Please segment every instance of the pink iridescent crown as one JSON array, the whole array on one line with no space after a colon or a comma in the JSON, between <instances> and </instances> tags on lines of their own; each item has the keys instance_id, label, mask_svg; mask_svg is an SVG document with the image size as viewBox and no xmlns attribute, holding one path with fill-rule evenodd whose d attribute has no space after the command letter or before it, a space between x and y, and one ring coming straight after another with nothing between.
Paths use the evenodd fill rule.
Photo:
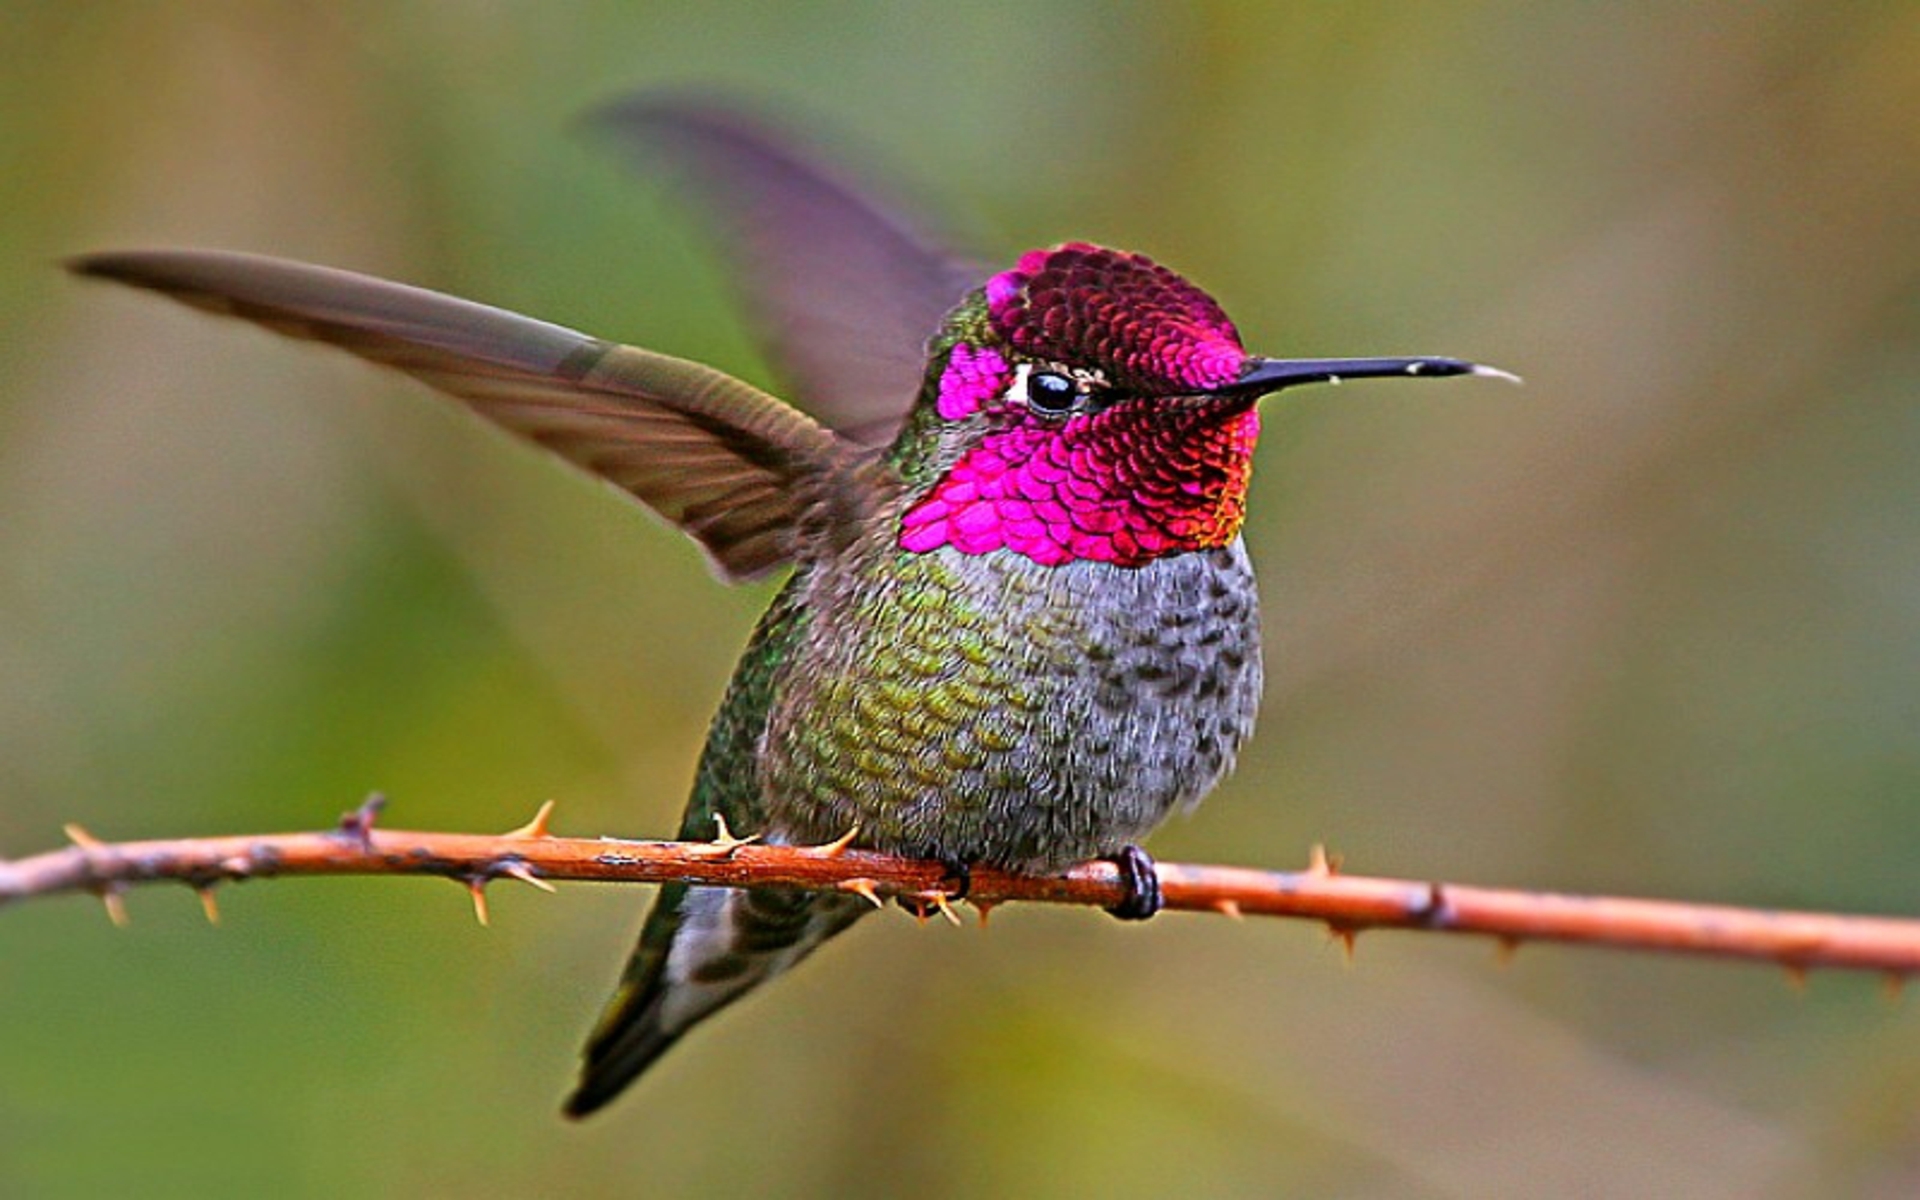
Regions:
<instances>
[{"instance_id":1,"label":"pink iridescent crown","mask_svg":"<svg viewBox=\"0 0 1920 1200\"><path fill-rule=\"evenodd\" d=\"M992 277L985 287L994 328L1016 349L1033 356L1063 362L1104 366L1113 385L1131 391L1173 393L1217 387L1238 377L1247 357L1233 324L1213 299L1169 269L1143 256L1082 243L1070 243L1025 254L1014 268Z\"/></svg>"}]
</instances>

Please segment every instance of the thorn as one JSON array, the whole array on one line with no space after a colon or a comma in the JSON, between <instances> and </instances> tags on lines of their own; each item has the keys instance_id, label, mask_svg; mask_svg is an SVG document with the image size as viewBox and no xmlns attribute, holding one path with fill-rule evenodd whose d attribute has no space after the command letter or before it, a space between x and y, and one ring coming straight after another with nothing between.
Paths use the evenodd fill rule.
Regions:
<instances>
[{"instance_id":1,"label":"thorn","mask_svg":"<svg viewBox=\"0 0 1920 1200\"><path fill-rule=\"evenodd\" d=\"M1311 876L1330 877L1338 875L1341 867L1340 856L1329 854L1324 844L1315 843L1311 849L1306 873Z\"/></svg>"},{"instance_id":2,"label":"thorn","mask_svg":"<svg viewBox=\"0 0 1920 1200\"><path fill-rule=\"evenodd\" d=\"M863 876L840 881L835 885L837 889L857 895L868 901L876 908L885 907L885 902L876 889L875 880Z\"/></svg>"},{"instance_id":3,"label":"thorn","mask_svg":"<svg viewBox=\"0 0 1920 1200\"><path fill-rule=\"evenodd\" d=\"M76 846L86 851L106 850L107 845L76 822L63 825L63 832Z\"/></svg>"},{"instance_id":4,"label":"thorn","mask_svg":"<svg viewBox=\"0 0 1920 1200\"><path fill-rule=\"evenodd\" d=\"M1327 926L1330 937L1339 941L1343 949L1346 963L1350 967L1355 959L1358 931L1356 926L1342 922L1328 921Z\"/></svg>"},{"instance_id":5,"label":"thorn","mask_svg":"<svg viewBox=\"0 0 1920 1200\"><path fill-rule=\"evenodd\" d=\"M102 902L111 923L118 928L126 928L130 923L130 917L124 901L122 885L116 883L103 885L96 889L96 894Z\"/></svg>"},{"instance_id":6,"label":"thorn","mask_svg":"<svg viewBox=\"0 0 1920 1200\"><path fill-rule=\"evenodd\" d=\"M490 927L490 916L485 894L485 880L478 877L470 877L464 881L470 894L476 919L481 926Z\"/></svg>"},{"instance_id":7,"label":"thorn","mask_svg":"<svg viewBox=\"0 0 1920 1200\"><path fill-rule=\"evenodd\" d=\"M1244 916L1241 906L1237 901L1229 898L1224 898L1214 902L1211 906L1216 913L1234 920L1243 920Z\"/></svg>"},{"instance_id":8,"label":"thorn","mask_svg":"<svg viewBox=\"0 0 1920 1200\"><path fill-rule=\"evenodd\" d=\"M549 822L556 805L554 800L549 799L541 804L532 819L520 826L507 832L501 836L508 839L525 840L547 839L552 837Z\"/></svg>"},{"instance_id":9,"label":"thorn","mask_svg":"<svg viewBox=\"0 0 1920 1200\"><path fill-rule=\"evenodd\" d=\"M518 880L550 894L556 893L557 889L551 883L535 874L525 863L511 862L497 868L498 874Z\"/></svg>"},{"instance_id":10,"label":"thorn","mask_svg":"<svg viewBox=\"0 0 1920 1200\"><path fill-rule=\"evenodd\" d=\"M713 815L717 831L707 850L712 851L701 856L724 859L729 858L739 847L760 841L760 834L753 834L743 838L733 835L724 816L717 812Z\"/></svg>"},{"instance_id":11,"label":"thorn","mask_svg":"<svg viewBox=\"0 0 1920 1200\"><path fill-rule=\"evenodd\" d=\"M1789 986L1797 992L1805 993L1808 977L1808 968L1804 963L1784 962L1780 964L1785 972Z\"/></svg>"},{"instance_id":12,"label":"thorn","mask_svg":"<svg viewBox=\"0 0 1920 1200\"><path fill-rule=\"evenodd\" d=\"M859 826L857 822L842 835L830 842L817 846L800 848L802 853L810 857L829 859L838 858L849 848L859 833Z\"/></svg>"},{"instance_id":13,"label":"thorn","mask_svg":"<svg viewBox=\"0 0 1920 1200\"><path fill-rule=\"evenodd\" d=\"M335 831L340 836L353 840L363 852L371 853L373 849L372 834L379 815L388 801L382 793L375 792L369 795L358 808L342 814Z\"/></svg>"},{"instance_id":14,"label":"thorn","mask_svg":"<svg viewBox=\"0 0 1920 1200\"><path fill-rule=\"evenodd\" d=\"M1503 934L1496 937L1496 954L1497 964L1503 968L1511 965L1522 943L1522 939L1515 935Z\"/></svg>"},{"instance_id":15,"label":"thorn","mask_svg":"<svg viewBox=\"0 0 1920 1200\"><path fill-rule=\"evenodd\" d=\"M195 886L195 890L200 902L205 916L209 924L215 926L220 925L221 921L213 884L208 883Z\"/></svg>"},{"instance_id":16,"label":"thorn","mask_svg":"<svg viewBox=\"0 0 1920 1200\"><path fill-rule=\"evenodd\" d=\"M1897 1002L1902 999L1907 980L1904 974L1897 972L1887 972L1882 979L1882 993L1888 1002Z\"/></svg>"},{"instance_id":17,"label":"thorn","mask_svg":"<svg viewBox=\"0 0 1920 1200\"><path fill-rule=\"evenodd\" d=\"M978 926L983 930L987 928L991 911L999 905L1000 901L969 899L969 903L974 907L978 915Z\"/></svg>"}]
</instances>

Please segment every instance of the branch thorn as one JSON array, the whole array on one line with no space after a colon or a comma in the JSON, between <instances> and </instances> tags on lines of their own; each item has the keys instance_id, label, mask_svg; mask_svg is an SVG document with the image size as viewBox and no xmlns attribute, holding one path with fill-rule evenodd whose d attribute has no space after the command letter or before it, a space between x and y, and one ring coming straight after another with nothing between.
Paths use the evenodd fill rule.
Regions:
<instances>
[{"instance_id":1,"label":"branch thorn","mask_svg":"<svg viewBox=\"0 0 1920 1200\"><path fill-rule=\"evenodd\" d=\"M863 877L856 877L840 881L835 885L837 889L857 895L868 901L876 908L884 907L884 900L877 891L874 879Z\"/></svg>"},{"instance_id":2,"label":"branch thorn","mask_svg":"<svg viewBox=\"0 0 1920 1200\"><path fill-rule=\"evenodd\" d=\"M1212 907L1215 912L1221 915L1234 920L1244 920L1244 914L1239 902L1230 898L1223 898L1213 902Z\"/></svg>"},{"instance_id":3,"label":"branch thorn","mask_svg":"<svg viewBox=\"0 0 1920 1200\"><path fill-rule=\"evenodd\" d=\"M736 837L730 829L724 815L717 812L712 815L716 826L716 835L700 857L727 859L740 847L759 841L760 834L752 834L745 837Z\"/></svg>"},{"instance_id":4,"label":"branch thorn","mask_svg":"<svg viewBox=\"0 0 1920 1200\"><path fill-rule=\"evenodd\" d=\"M471 896L475 918L482 927L490 927L490 916L485 893L486 880L479 876L466 877L464 882Z\"/></svg>"},{"instance_id":5,"label":"branch thorn","mask_svg":"<svg viewBox=\"0 0 1920 1200\"><path fill-rule=\"evenodd\" d=\"M71 842L84 851L100 851L108 849L107 845L77 823L68 823L63 826L63 831Z\"/></svg>"},{"instance_id":6,"label":"branch thorn","mask_svg":"<svg viewBox=\"0 0 1920 1200\"><path fill-rule=\"evenodd\" d=\"M373 792L355 809L342 814L335 832L340 836L356 843L363 852L371 853L373 849L372 834L379 815L388 801L382 793Z\"/></svg>"},{"instance_id":7,"label":"branch thorn","mask_svg":"<svg viewBox=\"0 0 1920 1200\"><path fill-rule=\"evenodd\" d=\"M549 822L557 803L550 799L541 804L533 817L526 823L501 835L505 838L527 840L547 839L552 837Z\"/></svg>"},{"instance_id":8,"label":"branch thorn","mask_svg":"<svg viewBox=\"0 0 1920 1200\"><path fill-rule=\"evenodd\" d=\"M1359 930L1357 926L1345 922L1327 921L1327 927L1330 937L1338 941L1342 946L1346 963L1351 966L1355 959L1358 934Z\"/></svg>"},{"instance_id":9,"label":"branch thorn","mask_svg":"<svg viewBox=\"0 0 1920 1200\"><path fill-rule=\"evenodd\" d=\"M1322 877L1330 877L1340 874L1341 862L1339 855L1330 855L1324 844L1315 842L1310 851L1309 861L1306 873L1311 876Z\"/></svg>"},{"instance_id":10,"label":"branch thorn","mask_svg":"<svg viewBox=\"0 0 1920 1200\"><path fill-rule=\"evenodd\" d=\"M804 853L811 857L834 859L840 857L852 844L860 831L857 823L848 829L846 833L831 841L817 846L801 848Z\"/></svg>"},{"instance_id":11,"label":"branch thorn","mask_svg":"<svg viewBox=\"0 0 1920 1200\"><path fill-rule=\"evenodd\" d=\"M1503 934L1496 937L1496 959L1499 966L1506 967L1512 963L1523 940L1517 936L1509 934Z\"/></svg>"},{"instance_id":12,"label":"branch thorn","mask_svg":"<svg viewBox=\"0 0 1920 1200\"><path fill-rule=\"evenodd\" d=\"M1896 1002L1902 999L1908 977L1900 972L1887 972L1882 978L1882 990L1883 994L1889 1002Z\"/></svg>"},{"instance_id":13,"label":"branch thorn","mask_svg":"<svg viewBox=\"0 0 1920 1200\"><path fill-rule=\"evenodd\" d=\"M1781 965L1785 972L1788 983L1796 992L1805 992L1808 978L1808 968L1804 963L1792 962L1782 962Z\"/></svg>"},{"instance_id":14,"label":"branch thorn","mask_svg":"<svg viewBox=\"0 0 1920 1200\"><path fill-rule=\"evenodd\" d=\"M94 889L96 895L101 901L111 923L118 928L126 928L130 923L130 917L123 896L124 886L117 883L101 885Z\"/></svg>"},{"instance_id":15,"label":"branch thorn","mask_svg":"<svg viewBox=\"0 0 1920 1200\"><path fill-rule=\"evenodd\" d=\"M991 911L999 906L999 901L969 898L969 903L976 909L978 916L978 924L981 929L987 929Z\"/></svg>"},{"instance_id":16,"label":"branch thorn","mask_svg":"<svg viewBox=\"0 0 1920 1200\"><path fill-rule=\"evenodd\" d=\"M220 914L214 890L215 885L211 883L204 883L193 886L201 904L203 912L209 924L215 926L221 925Z\"/></svg>"},{"instance_id":17,"label":"branch thorn","mask_svg":"<svg viewBox=\"0 0 1920 1200\"><path fill-rule=\"evenodd\" d=\"M558 891L551 883L535 874L526 864L518 862L510 862L497 868L499 875L513 878L550 894Z\"/></svg>"}]
</instances>

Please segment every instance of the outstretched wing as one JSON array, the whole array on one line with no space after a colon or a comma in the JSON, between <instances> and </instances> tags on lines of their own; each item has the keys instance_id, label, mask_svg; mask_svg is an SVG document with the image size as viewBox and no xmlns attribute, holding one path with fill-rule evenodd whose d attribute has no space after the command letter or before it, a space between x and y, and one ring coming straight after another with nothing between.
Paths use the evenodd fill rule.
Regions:
<instances>
[{"instance_id":1,"label":"outstretched wing","mask_svg":"<svg viewBox=\"0 0 1920 1200\"><path fill-rule=\"evenodd\" d=\"M643 94L598 111L591 122L646 162L674 171L707 221L766 352L801 404L846 438L869 447L890 444L920 387L928 341L947 312L990 272L947 253L898 213L799 148L799 139L727 105L684 95Z\"/></svg>"},{"instance_id":2,"label":"outstretched wing","mask_svg":"<svg viewBox=\"0 0 1920 1200\"><path fill-rule=\"evenodd\" d=\"M320 341L402 371L466 403L473 411L624 490L698 541L723 577L736 581L759 575L791 559L793 529L811 495L832 478L850 449L838 436L790 406L729 375L700 364L593 338L570 329L443 294L337 270L252 255L194 250L154 250L95 254L71 261L73 271L161 292L196 308L246 319L289 336Z\"/></svg>"}]
</instances>

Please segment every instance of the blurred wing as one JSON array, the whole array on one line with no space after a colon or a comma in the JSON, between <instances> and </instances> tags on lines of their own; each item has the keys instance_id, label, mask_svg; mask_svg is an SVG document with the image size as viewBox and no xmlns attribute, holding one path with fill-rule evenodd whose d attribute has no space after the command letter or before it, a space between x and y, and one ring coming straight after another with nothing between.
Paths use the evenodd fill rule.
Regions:
<instances>
[{"instance_id":1,"label":"blurred wing","mask_svg":"<svg viewBox=\"0 0 1920 1200\"><path fill-rule=\"evenodd\" d=\"M249 255L188 249L97 254L69 263L75 272L155 290L200 309L249 320L289 336L320 341L407 373L465 402L475 412L624 490L700 542L721 575L733 580L752 578L790 559L790 534L810 494L830 479L848 450L835 435L793 408L737 379L699 364L589 337L576 331L447 295L342 271Z\"/></svg>"},{"instance_id":2,"label":"blurred wing","mask_svg":"<svg viewBox=\"0 0 1920 1200\"><path fill-rule=\"evenodd\" d=\"M592 122L650 165L662 164L678 175L713 231L764 349L802 405L842 435L864 446L890 444L920 387L928 341L949 309L987 278L988 271L949 255L893 212L798 149L798 141L723 105L678 96L649 94L616 103L595 114Z\"/></svg>"}]
</instances>

